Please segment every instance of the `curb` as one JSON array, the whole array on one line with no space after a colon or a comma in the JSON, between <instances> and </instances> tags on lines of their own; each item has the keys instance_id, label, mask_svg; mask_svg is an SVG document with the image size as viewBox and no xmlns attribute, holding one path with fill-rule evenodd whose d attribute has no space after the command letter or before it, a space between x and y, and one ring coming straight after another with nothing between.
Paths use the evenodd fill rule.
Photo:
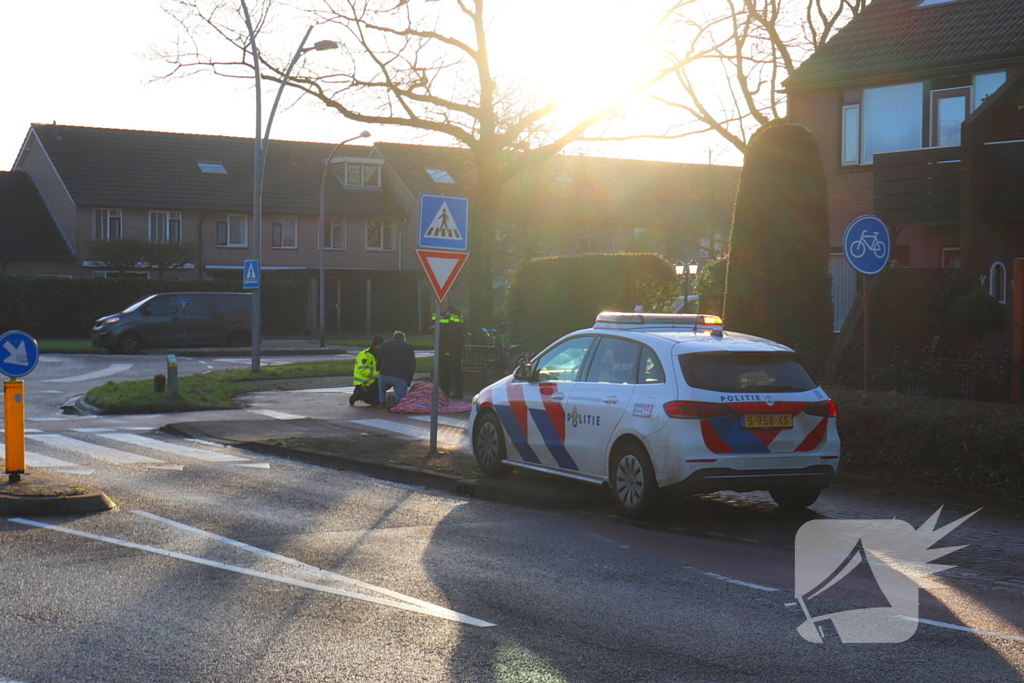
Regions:
<instances>
[{"instance_id":1,"label":"curb","mask_svg":"<svg viewBox=\"0 0 1024 683\"><path fill-rule=\"evenodd\" d=\"M873 491L881 493L889 493L926 499L942 503L989 509L1017 515L1024 515L1024 501L1010 498L988 495L965 490L875 477L841 472L835 475L834 483L852 489Z\"/></svg>"},{"instance_id":2,"label":"curb","mask_svg":"<svg viewBox=\"0 0 1024 683\"><path fill-rule=\"evenodd\" d=\"M5 494L0 494L0 517L35 516L48 516L65 515L107 511L117 507L115 503L102 492L91 491L82 494L67 496L13 496Z\"/></svg>"},{"instance_id":3,"label":"curb","mask_svg":"<svg viewBox=\"0 0 1024 683\"><path fill-rule=\"evenodd\" d=\"M359 472L378 479L438 490L469 498L475 498L537 509L577 509L605 499L601 488L581 483L579 491L584 493L566 491L565 481L560 481L558 492L547 492L529 484L505 480L487 479L463 479L436 471L390 464L381 464L334 454L281 447L261 442L218 439L183 424L169 424L160 428L163 432L176 436L210 441L244 449L253 452L335 469Z\"/></svg>"}]
</instances>

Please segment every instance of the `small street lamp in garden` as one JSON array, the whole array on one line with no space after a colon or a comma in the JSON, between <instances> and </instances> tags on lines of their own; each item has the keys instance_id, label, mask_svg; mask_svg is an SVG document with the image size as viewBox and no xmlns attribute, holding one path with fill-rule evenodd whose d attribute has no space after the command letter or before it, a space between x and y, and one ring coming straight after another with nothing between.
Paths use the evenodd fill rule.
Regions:
<instances>
[{"instance_id":1,"label":"small street lamp in garden","mask_svg":"<svg viewBox=\"0 0 1024 683\"><path fill-rule=\"evenodd\" d=\"M697 274L699 267L697 260L691 260L687 265L678 260L674 265L676 276L683 278L684 284L684 298L683 311L685 311L689 302L690 290L690 279Z\"/></svg>"}]
</instances>

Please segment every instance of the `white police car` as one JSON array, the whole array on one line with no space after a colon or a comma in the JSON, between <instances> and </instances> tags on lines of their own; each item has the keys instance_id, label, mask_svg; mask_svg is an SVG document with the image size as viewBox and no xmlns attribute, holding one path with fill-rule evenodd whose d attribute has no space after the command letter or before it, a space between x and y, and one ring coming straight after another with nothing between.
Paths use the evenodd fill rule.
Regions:
<instances>
[{"instance_id":1,"label":"white police car","mask_svg":"<svg viewBox=\"0 0 1024 683\"><path fill-rule=\"evenodd\" d=\"M474 454L485 476L502 476L511 465L610 486L619 511L632 517L645 512L660 489L671 488L689 493L767 490L781 507L804 507L812 504L833 479L840 456L835 405L801 365L791 348L762 338L724 331L720 317L700 314L600 313L594 327L564 336L507 377L485 388L474 398L470 421Z\"/></svg>"}]
</instances>

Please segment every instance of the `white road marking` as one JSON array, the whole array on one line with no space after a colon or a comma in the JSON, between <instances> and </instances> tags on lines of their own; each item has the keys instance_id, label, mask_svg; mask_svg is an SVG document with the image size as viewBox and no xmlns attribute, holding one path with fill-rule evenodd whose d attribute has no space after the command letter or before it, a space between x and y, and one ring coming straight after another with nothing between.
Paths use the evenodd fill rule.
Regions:
<instances>
[{"instance_id":1,"label":"white road marking","mask_svg":"<svg viewBox=\"0 0 1024 683\"><path fill-rule=\"evenodd\" d=\"M66 474L80 475L85 476L92 475L94 472L94 470L86 469L59 469L54 471Z\"/></svg>"},{"instance_id":2,"label":"white road marking","mask_svg":"<svg viewBox=\"0 0 1024 683\"><path fill-rule=\"evenodd\" d=\"M917 617L912 617L905 615L897 615L899 618L911 621L916 621L920 623L980 635L984 635L1021 642L1024 642L1024 637L977 629L960 625L943 622Z\"/></svg>"},{"instance_id":3,"label":"white road marking","mask_svg":"<svg viewBox=\"0 0 1024 683\"><path fill-rule=\"evenodd\" d=\"M88 373L65 378L52 379L42 380L45 382L78 382L94 380L120 373L131 368L133 364L127 363L114 363L104 369L95 371Z\"/></svg>"},{"instance_id":4,"label":"white road marking","mask_svg":"<svg viewBox=\"0 0 1024 683\"><path fill-rule=\"evenodd\" d=\"M320 388L300 390L297 390L293 393L305 393L328 394L352 394L354 387L329 387L327 388Z\"/></svg>"},{"instance_id":5,"label":"white road marking","mask_svg":"<svg viewBox=\"0 0 1024 683\"><path fill-rule=\"evenodd\" d=\"M77 467L77 464L29 451L25 451L25 463L26 467L52 468L71 467ZM5 460L2 456L4 443L0 440L0 461Z\"/></svg>"},{"instance_id":6,"label":"white road marking","mask_svg":"<svg viewBox=\"0 0 1024 683\"><path fill-rule=\"evenodd\" d=\"M156 465L146 466L146 469L156 469L172 471L184 471L184 465L169 465Z\"/></svg>"},{"instance_id":7,"label":"white road marking","mask_svg":"<svg viewBox=\"0 0 1024 683\"><path fill-rule=\"evenodd\" d=\"M263 462L261 463L233 463L233 466L242 467L254 468L261 469L270 469L270 463Z\"/></svg>"},{"instance_id":8,"label":"white road marking","mask_svg":"<svg viewBox=\"0 0 1024 683\"><path fill-rule=\"evenodd\" d=\"M157 465L166 464L162 461L144 456L113 449L103 446L57 434L41 434L30 437L30 439L40 441L56 448L74 452L80 452L101 459L120 464L146 464Z\"/></svg>"},{"instance_id":9,"label":"white road marking","mask_svg":"<svg viewBox=\"0 0 1024 683\"><path fill-rule=\"evenodd\" d=\"M731 583L768 592L776 592L778 589L748 582L718 574L711 571L697 570L708 576Z\"/></svg>"},{"instance_id":10,"label":"white road marking","mask_svg":"<svg viewBox=\"0 0 1024 683\"><path fill-rule=\"evenodd\" d=\"M267 573L159 548L55 525L19 518L10 518L11 522L64 533L181 560L257 578L261 578L303 588L355 599L479 627L493 626L494 624L438 606L427 603L422 606L413 602L414 598L403 596L397 599L352 591L274 575ZM380 592L385 590L367 585L369 589Z\"/></svg>"},{"instance_id":11,"label":"white road marking","mask_svg":"<svg viewBox=\"0 0 1024 683\"><path fill-rule=\"evenodd\" d=\"M36 422L41 421L45 422L52 421L60 421L68 419L63 417L25 417L26 421L32 421Z\"/></svg>"},{"instance_id":12,"label":"white road marking","mask_svg":"<svg viewBox=\"0 0 1024 683\"><path fill-rule=\"evenodd\" d=\"M24 431L25 434L31 434L42 433L42 430L31 428L25 428ZM0 428L0 434L2 434L6 431L2 428Z\"/></svg>"},{"instance_id":13,"label":"white road marking","mask_svg":"<svg viewBox=\"0 0 1024 683\"><path fill-rule=\"evenodd\" d=\"M296 415L272 410L260 409L256 409L254 410L250 409L249 412L261 415L267 417L280 420L290 420L309 419L305 416Z\"/></svg>"},{"instance_id":14,"label":"white road marking","mask_svg":"<svg viewBox=\"0 0 1024 683\"><path fill-rule=\"evenodd\" d=\"M442 415L438 415L438 423L450 427L464 430L468 429L468 418L455 418ZM412 419L421 421L430 422L431 416L429 415L407 415Z\"/></svg>"},{"instance_id":15,"label":"white road marking","mask_svg":"<svg viewBox=\"0 0 1024 683\"><path fill-rule=\"evenodd\" d=\"M109 432L97 434L100 438L112 440L171 455L179 455L210 462L244 462L249 459L243 457L195 448L190 446L175 444L131 433Z\"/></svg>"}]
</instances>

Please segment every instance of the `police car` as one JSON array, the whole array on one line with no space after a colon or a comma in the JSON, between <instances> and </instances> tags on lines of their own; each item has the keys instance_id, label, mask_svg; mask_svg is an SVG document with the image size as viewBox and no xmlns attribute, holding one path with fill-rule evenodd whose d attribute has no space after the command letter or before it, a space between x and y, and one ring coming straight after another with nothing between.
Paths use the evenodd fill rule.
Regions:
<instances>
[{"instance_id":1,"label":"police car","mask_svg":"<svg viewBox=\"0 0 1024 683\"><path fill-rule=\"evenodd\" d=\"M724 331L720 317L700 314L662 314L601 312L592 328L568 334L516 369L515 373L483 389L474 399L470 420L473 449L480 469L486 476L501 477L513 466L610 486L618 510L629 517L643 514L661 489L690 493L767 490L781 507L807 507L832 482L840 457L835 405L805 370L791 348L759 337Z\"/></svg>"}]
</instances>

